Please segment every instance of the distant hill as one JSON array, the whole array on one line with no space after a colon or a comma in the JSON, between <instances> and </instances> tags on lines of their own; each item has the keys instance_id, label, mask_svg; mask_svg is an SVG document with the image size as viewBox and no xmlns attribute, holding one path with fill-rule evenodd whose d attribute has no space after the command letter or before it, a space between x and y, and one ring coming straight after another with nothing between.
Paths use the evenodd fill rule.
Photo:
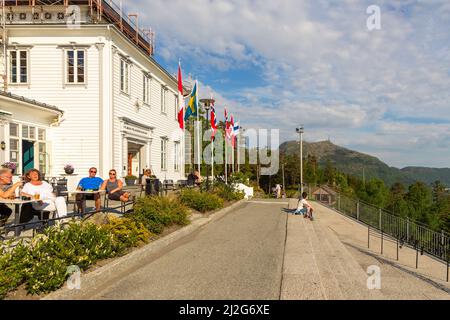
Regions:
<instances>
[{"instance_id":1,"label":"distant hill","mask_svg":"<svg viewBox=\"0 0 450 320\"><path fill-rule=\"evenodd\" d=\"M443 169L422 167L409 167L401 169L389 166L377 158L373 156L355 151L335 145L329 141L323 141L314 143L304 142L304 158L309 154L313 155L317 158L319 165L324 166L329 159L339 171L362 178L364 172L366 179L375 178L381 178L387 185L391 185L396 182L401 182L406 185L408 185L417 181L422 181L428 184L438 180L450 187L450 168ZM285 154L299 154L299 145L297 141L289 141L280 145L280 153Z\"/></svg>"}]
</instances>

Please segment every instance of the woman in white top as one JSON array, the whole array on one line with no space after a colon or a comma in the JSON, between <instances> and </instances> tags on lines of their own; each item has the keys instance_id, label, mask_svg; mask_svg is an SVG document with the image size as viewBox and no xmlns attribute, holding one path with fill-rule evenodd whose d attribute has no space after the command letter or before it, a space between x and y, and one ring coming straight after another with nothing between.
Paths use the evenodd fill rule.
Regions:
<instances>
[{"instance_id":1,"label":"woman in white top","mask_svg":"<svg viewBox=\"0 0 450 320\"><path fill-rule=\"evenodd\" d=\"M57 216L61 218L67 216L67 206L64 197L56 197L54 193L51 185L44 181L42 181L41 175L39 171L35 169L30 169L26 174L26 178L29 182L24 185L21 195L26 197L30 197L34 200L36 195L39 195L39 202L32 203L33 209L40 211L47 211L52 212L56 211Z\"/></svg>"}]
</instances>

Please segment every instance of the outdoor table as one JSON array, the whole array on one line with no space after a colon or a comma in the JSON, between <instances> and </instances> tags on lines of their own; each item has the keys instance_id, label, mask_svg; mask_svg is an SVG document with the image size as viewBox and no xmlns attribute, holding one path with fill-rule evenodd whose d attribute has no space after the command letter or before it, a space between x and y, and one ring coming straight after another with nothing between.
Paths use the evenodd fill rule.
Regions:
<instances>
[{"instance_id":1,"label":"outdoor table","mask_svg":"<svg viewBox=\"0 0 450 320\"><path fill-rule=\"evenodd\" d=\"M81 202L81 207L82 207L81 211L81 215L82 219L83 217L86 212L86 197L87 195L91 195L100 194L106 192L106 190L85 191L80 190L78 190L70 192L70 194L75 195L75 198L79 193L82 197Z\"/></svg>"},{"instance_id":2,"label":"outdoor table","mask_svg":"<svg viewBox=\"0 0 450 320\"><path fill-rule=\"evenodd\" d=\"M15 220L14 225L16 226L15 229L15 235L17 238L20 234L20 228L21 227L17 226L20 222L20 210L22 206L22 205L26 204L35 203L40 201L42 200L36 200L32 199L32 200L12 199L0 199L0 203L3 204L10 205L14 205L15 207Z\"/></svg>"}]
</instances>

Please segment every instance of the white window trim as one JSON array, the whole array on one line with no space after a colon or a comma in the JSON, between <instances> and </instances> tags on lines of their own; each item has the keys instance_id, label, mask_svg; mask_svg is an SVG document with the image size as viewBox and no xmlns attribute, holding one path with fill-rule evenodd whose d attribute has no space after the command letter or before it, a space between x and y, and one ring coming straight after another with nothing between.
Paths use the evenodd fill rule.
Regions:
<instances>
[{"instance_id":1,"label":"white window trim","mask_svg":"<svg viewBox=\"0 0 450 320\"><path fill-rule=\"evenodd\" d=\"M144 89L146 92L146 96L144 96L143 97L143 103L148 106L151 106L151 83L152 79L150 75L147 72L143 71L143 95L144 95Z\"/></svg>"},{"instance_id":2,"label":"white window trim","mask_svg":"<svg viewBox=\"0 0 450 320\"><path fill-rule=\"evenodd\" d=\"M131 96L131 62L126 60L122 57L120 57L119 68L119 80L120 92L128 96ZM126 69L128 71L127 78L127 82L128 86L126 88L122 88L122 63L123 63L125 67L124 69L124 73ZM125 74L123 78L125 79Z\"/></svg>"},{"instance_id":3,"label":"white window trim","mask_svg":"<svg viewBox=\"0 0 450 320\"><path fill-rule=\"evenodd\" d=\"M10 85L13 86L29 86L30 84L30 49L29 47L25 48L18 47L16 48L12 48L8 49L8 80ZM27 55L27 81L25 82L20 82L20 53L21 51L25 51ZM18 65L17 68L17 76L18 82L13 82L12 79L12 61L11 52L16 52L16 57Z\"/></svg>"},{"instance_id":4,"label":"white window trim","mask_svg":"<svg viewBox=\"0 0 450 320\"><path fill-rule=\"evenodd\" d=\"M166 94L167 96L168 89L166 85L161 85L161 114L166 115L167 115L167 99Z\"/></svg>"},{"instance_id":5,"label":"white window trim","mask_svg":"<svg viewBox=\"0 0 450 320\"><path fill-rule=\"evenodd\" d=\"M34 148L35 148L34 155L35 158L34 163L34 168L40 169L39 156L39 143L45 143L46 151L46 171L46 175L49 171L49 165L48 161L51 156L48 152L49 141L48 138L48 128L38 125L31 123L14 120L14 121L9 122L18 125L18 136L11 136L9 131L10 129L8 123L7 134L7 149L5 150L7 153L7 161L11 161L10 154L10 140L13 139L18 140L18 155L17 168L15 172L16 175L22 175L26 173L22 171L23 162L22 164L23 151L22 148L23 140L33 141L35 143ZM34 127L35 129L35 138L31 139L23 138L23 126ZM43 129L45 132L45 140L39 140L39 129Z\"/></svg>"},{"instance_id":6,"label":"white window trim","mask_svg":"<svg viewBox=\"0 0 450 320\"><path fill-rule=\"evenodd\" d=\"M161 160L161 171L163 172L167 172L168 170L168 143L169 139L166 137L161 137L161 148L160 152L161 152L160 156ZM164 153L163 150L163 144L164 146ZM163 156L164 154L164 158Z\"/></svg>"},{"instance_id":7,"label":"white window trim","mask_svg":"<svg viewBox=\"0 0 450 320\"><path fill-rule=\"evenodd\" d=\"M63 50L64 76L64 85L68 86L87 85L88 66L87 51L85 48L80 48L74 47L76 48L66 48ZM78 82L78 73L77 63L78 65L77 52L79 51L84 51L84 82ZM68 79L68 52L70 51L74 51L74 59L75 63L74 68L75 73L74 74L74 82L69 82Z\"/></svg>"},{"instance_id":8,"label":"white window trim","mask_svg":"<svg viewBox=\"0 0 450 320\"><path fill-rule=\"evenodd\" d=\"M181 152L180 146L181 148L181 142L179 141L175 141L174 144L174 171L178 173L179 171L180 173L181 165Z\"/></svg>"}]
</instances>

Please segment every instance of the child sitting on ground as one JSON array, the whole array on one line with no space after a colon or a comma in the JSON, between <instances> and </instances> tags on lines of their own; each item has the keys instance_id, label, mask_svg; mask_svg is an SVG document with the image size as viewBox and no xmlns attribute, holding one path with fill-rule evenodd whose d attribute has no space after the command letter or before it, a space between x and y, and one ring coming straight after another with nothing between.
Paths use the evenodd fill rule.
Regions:
<instances>
[{"instance_id":1,"label":"child sitting on ground","mask_svg":"<svg viewBox=\"0 0 450 320\"><path fill-rule=\"evenodd\" d=\"M297 209L296 210L294 213L296 215L300 214L304 215L305 218L311 218L309 219L313 220L313 208L309 203L307 200L308 196L309 195L305 192L303 192L302 195L301 200L299 200Z\"/></svg>"}]
</instances>

